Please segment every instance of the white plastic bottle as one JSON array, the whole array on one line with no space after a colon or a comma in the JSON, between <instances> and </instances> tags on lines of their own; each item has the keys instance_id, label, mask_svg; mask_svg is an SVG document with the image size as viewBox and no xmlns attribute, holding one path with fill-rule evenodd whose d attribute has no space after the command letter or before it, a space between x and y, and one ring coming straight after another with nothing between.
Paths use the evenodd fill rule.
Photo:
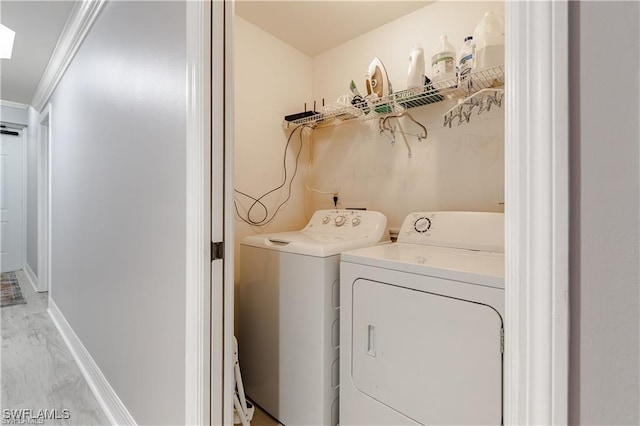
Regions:
<instances>
[{"instance_id":1,"label":"white plastic bottle","mask_svg":"<svg viewBox=\"0 0 640 426\"><path fill-rule=\"evenodd\" d=\"M476 47L472 36L467 36L464 40L463 46L462 46L458 63L458 86L462 88L467 88L466 85L471 83L469 77L475 66L475 61Z\"/></svg>"},{"instance_id":2,"label":"white plastic bottle","mask_svg":"<svg viewBox=\"0 0 640 426\"><path fill-rule=\"evenodd\" d=\"M431 65L432 75L432 81L435 83L450 79L456 79L456 59L457 57L455 49L448 41L446 35L442 35L440 38L440 43L435 53L432 57Z\"/></svg>"},{"instance_id":3,"label":"white plastic bottle","mask_svg":"<svg viewBox=\"0 0 640 426\"><path fill-rule=\"evenodd\" d=\"M424 50L420 44L415 44L409 54L409 63L407 85L407 89L422 88L424 84L425 68Z\"/></svg>"},{"instance_id":4,"label":"white plastic bottle","mask_svg":"<svg viewBox=\"0 0 640 426\"><path fill-rule=\"evenodd\" d=\"M476 45L476 69L480 70L503 65L505 56L504 51L505 47L504 18L490 11L485 13L482 19L477 26L474 32L473 38Z\"/></svg>"}]
</instances>

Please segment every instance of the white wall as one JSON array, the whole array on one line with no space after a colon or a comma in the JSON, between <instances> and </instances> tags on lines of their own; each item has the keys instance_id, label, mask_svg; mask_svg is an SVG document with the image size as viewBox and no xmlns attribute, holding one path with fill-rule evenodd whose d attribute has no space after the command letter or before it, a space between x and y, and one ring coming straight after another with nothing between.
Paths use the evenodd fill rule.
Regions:
<instances>
[{"instance_id":1,"label":"white wall","mask_svg":"<svg viewBox=\"0 0 640 426\"><path fill-rule=\"evenodd\" d=\"M256 198L280 184L283 178L283 155L290 131L284 130L281 124L285 115L302 111L305 101L311 109L312 66L311 58L240 17L236 15L234 20L235 56L234 86L235 94L235 143L234 182L235 188ZM286 231L300 229L305 225L303 182L306 170L308 143L304 141L297 174L293 183L291 199L281 209L270 225L263 227L249 226L236 216L236 263L235 277L238 282L240 269L239 243L245 236L257 233ZM287 151L288 177L287 185L264 200L269 210L269 218L287 196L289 180L293 172L296 155L300 146L300 140L296 131ZM236 194L239 211L243 214L253 201ZM260 219L265 211L257 207L251 215L254 220Z\"/></svg>"},{"instance_id":2,"label":"white wall","mask_svg":"<svg viewBox=\"0 0 640 426\"><path fill-rule=\"evenodd\" d=\"M185 265L186 123L186 11L184 2L116 2L107 2L52 97L52 162L52 298L138 424L183 424L185 385Z\"/></svg>"},{"instance_id":3,"label":"white wall","mask_svg":"<svg viewBox=\"0 0 640 426\"><path fill-rule=\"evenodd\" d=\"M322 129L314 133L315 147L309 181L312 187L325 191L339 191L339 207L362 206L385 213L392 228L398 228L408 213L421 210L460 210L501 211L504 193L504 109L472 117L470 124L443 129L442 114L456 103L444 102L440 104L411 109L412 116L427 127L429 134L427 141L417 142L416 137L407 137L414 153L410 160L402 138L398 137L393 147L387 137L379 135L377 119L362 123L349 123L338 127ZM464 36L471 35L485 12L489 10L504 15L504 4L500 2L437 2L314 57L313 97L334 101L349 90L349 83L353 78L362 94L366 94L364 75L372 58L377 55L384 63L395 92L406 88L409 51L414 43L421 43L428 59L434 53L441 34L447 34L456 48L460 49ZM310 194L309 210L331 207L331 196ZM416 126L404 118L402 124L406 131L417 132Z\"/></svg>"},{"instance_id":4,"label":"white wall","mask_svg":"<svg viewBox=\"0 0 640 426\"><path fill-rule=\"evenodd\" d=\"M27 238L27 255L26 262L37 277L38 271L38 170L37 166L39 133L38 113L33 107L29 106L27 110L28 118L27 176L27 210L26 214Z\"/></svg>"},{"instance_id":5,"label":"white wall","mask_svg":"<svg viewBox=\"0 0 640 426\"><path fill-rule=\"evenodd\" d=\"M504 16L504 2L466 1L438 1L336 47L317 55L313 59L313 96L318 99L325 98L327 102L334 101L341 95L349 93L349 83L353 79L362 94L366 96L365 75L369 64L374 57L379 57L383 63L395 92L406 88L409 52L414 44L420 43L424 49L428 75L430 75L429 65L431 57L437 48L440 35L447 35L450 42L459 53L465 36L472 35L476 27L486 11L493 11L497 14Z\"/></svg>"},{"instance_id":6,"label":"white wall","mask_svg":"<svg viewBox=\"0 0 640 426\"><path fill-rule=\"evenodd\" d=\"M28 117L27 108L22 108L0 104L0 121L15 124L22 125L26 126L28 122Z\"/></svg>"},{"instance_id":7,"label":"white wall","mask_svg":"<svg viewBox=\"0 0 640 426\"><path fill-rule=\"evenodd\" d=\"M640 204L639 145L640 87L638 78L640 43L640 5L636 2L601 2L571 3L571 56L572 110L571 137L572 144L571 327L571 354L570 423L589 425L636 425L640 423L640 253ZM604 69L602 59L603 52L612 60Z\"/></svg>"},{"instance_id":8,"label":"white wall","mask_svg":"<svg viewBox=\"0 0 640 426\"><path fill-rule=\"evenodd\" d=\"M260 195L281 181L282 148L286 134L280 127L283 115L300 111L305 101L310 106L313 100L331 102L347 92L352 78L364 93L364 75L371 59L378 55L385 64L396 91L405 88L409 50L416 41L423 45L427 58L433 53L441 34L448 34L456 48L460 49L464 36L471 34L487 10L504 15L504 2L445 2L435 3L318 55L311 59L241 18L236 17L235 108L236 120L235 187L253 195ZM473 123L444 130L441 115L454 104L446 102L411 110L412 115L428 127L429 138L421 143L410 137L414 158L408 159L402 138L393 146L378 132L377 120L315 130L313 134L312 162L306 178L310 187L325 192L339 192L339 207L365 206L386 213L392 227L399 227L403 218L411 211L434 209L501 211L504 192L504 110L495 110L472 119ZM303 190L306 168L299 169L293 198L271 227L253 229L237 220L236 242L254 232L289 230L300 228L313 210L333 207L332 195ZM263 73L267 73L269 84L264 84ZM414 130L416 126L406 125L407 130ZM269 206L278 206L273 198Z\"/></svg>"}]
</instances>

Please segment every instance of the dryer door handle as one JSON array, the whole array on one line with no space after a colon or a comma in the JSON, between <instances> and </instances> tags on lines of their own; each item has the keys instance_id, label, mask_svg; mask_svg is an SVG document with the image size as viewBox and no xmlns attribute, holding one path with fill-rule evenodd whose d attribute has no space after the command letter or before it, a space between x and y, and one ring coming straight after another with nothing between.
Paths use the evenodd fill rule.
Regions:
<instances>
[{"instance_id":1,"label":"dryer door handle","mask_svg":"<svg viewBox=\"0 0 640 426\"><path fill-rule=\"evenodd\" d=\"M367 349L366 354L372 357L376 357L375 338L375 325L371 323L367 325Z\"/></svg>"}]
</instances>

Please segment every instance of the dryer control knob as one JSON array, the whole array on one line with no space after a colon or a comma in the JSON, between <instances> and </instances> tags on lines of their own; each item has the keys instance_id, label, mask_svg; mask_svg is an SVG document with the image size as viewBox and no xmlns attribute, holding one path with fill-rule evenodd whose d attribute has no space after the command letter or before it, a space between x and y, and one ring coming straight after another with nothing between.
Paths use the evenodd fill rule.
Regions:
<instances>
[{"instance_id":1,"label":"dryer control knob","mask_svg":"<svg viewBox=\"0 0 640 426\"><path fill-rule=\"evenodd\" d=\"M358 218L353 218L351 224L352 222L352 226L358 226L361 222L362 221Z\"/></svg>"},{"instance_id":2,"label":"dryer control knob","mask_svg":"<svg viewBox=\"0 0 640 426\"><path fill-rule=\"evenodd\" d=\"M419 217L414 223L414 227L415 231L419 233L423 233L427 232L430 228L431 226L431 222L429 218L425 217Z\"/></svg>"},{"instance_id":3,"label":"dryer control knob","mask_svg":"<svg viewBox=\"0 0 640 426\"><path fill-rule=\"evenodd\" d=\"M335 222L336 226L341 226L345 223L346 219L344 216L343 216L340 215L335 218Z\"/></svg>"},{"instance_id":4,"label":"dryer control knob","mask_svg":"<svg viewBox=\"0 0 640 426\"><path fill-rule=\"evenodd\" d=\"M329 223L330 219L330 217L329 216L325 216L322 221L323 224L325 224Z\"/></svg>"}]
</instances>

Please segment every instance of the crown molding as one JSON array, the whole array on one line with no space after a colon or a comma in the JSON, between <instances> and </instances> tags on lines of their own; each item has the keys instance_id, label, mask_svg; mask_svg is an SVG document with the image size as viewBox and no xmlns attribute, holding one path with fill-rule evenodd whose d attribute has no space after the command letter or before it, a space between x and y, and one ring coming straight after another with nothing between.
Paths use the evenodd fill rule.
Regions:
<instances>
[{"instance_id":1,"label":"crown molding","mask_svg":"<svg viewBox=\"0 0 640 426\"><path fill-rule=\"evenodd\" d=\"M75 4L65 25L55 48L39 83L31 103L31 104L38 112L43 108L50 98L73 58L86 36L105 3L106 0L82 0Z\"/></svg>"},{"instance_id":2,"label":"crown molding","mask_svg":"<svg viewBox=\"0 0 640 426\"><path fill-rule=\"evenodd\" d=\"M14 108L23 109L27 109L28 107L28 105L20 103L10 101L0 100L0 106L10 107Z\"/></svg>"}]
</instances>

